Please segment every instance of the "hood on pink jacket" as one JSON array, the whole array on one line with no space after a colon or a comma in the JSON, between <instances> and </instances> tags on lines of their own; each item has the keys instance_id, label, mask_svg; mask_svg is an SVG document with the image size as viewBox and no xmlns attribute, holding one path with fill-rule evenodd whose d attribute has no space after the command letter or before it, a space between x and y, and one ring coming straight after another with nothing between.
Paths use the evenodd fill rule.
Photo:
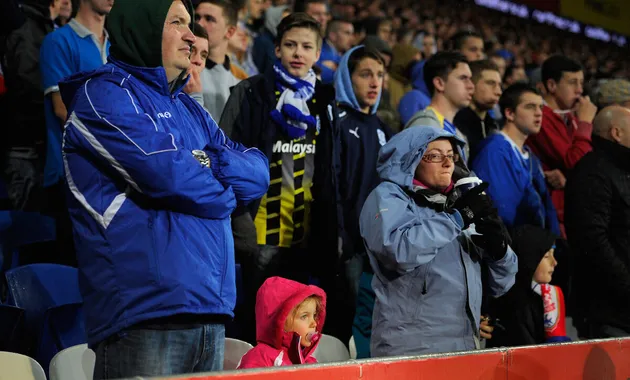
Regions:
<instances>
[{"instance_id":1,"label":"hood on pink jacket","mask_svg":"<svg viewBox=\"0 0 630 380\"><path fill-rule=\"evenodd\" d=\"M318 311L316 331L321 334L325 319L326 293L317 286L306 285L280 277L271 277L265 281L257 293L255 310L256 316L256 337L258 345L247 353L242 359L239 368L268 367L266 366L312 363L317 361L311 355L319 344L317 339L310 347L303 349L299 346L299 340L297 334L284 331L285 321L293 309L310 296L317 296L321 298L322 310Z\"/></svg>"}]
</instances>

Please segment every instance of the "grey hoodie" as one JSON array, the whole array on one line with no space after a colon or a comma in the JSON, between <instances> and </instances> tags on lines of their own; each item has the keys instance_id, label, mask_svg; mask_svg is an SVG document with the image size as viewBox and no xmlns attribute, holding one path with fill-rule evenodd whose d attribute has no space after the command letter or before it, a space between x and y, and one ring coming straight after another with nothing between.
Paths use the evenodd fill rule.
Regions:
<instances>
[{"instance_id":1,"label":"grey hoodie","mask_svg":"<svg viewBox=\"0 0 630 380\"><path fill-rule=\"evenodd\" d=\"M282 19L282 15L284 11L289 7L285 5L279 6L273 6L267 9L265 13L265 17L264 24L265 28L268 29L271 34L275 37L277 36L277 27L280 23Z\"/></svg>"}]
</instances>

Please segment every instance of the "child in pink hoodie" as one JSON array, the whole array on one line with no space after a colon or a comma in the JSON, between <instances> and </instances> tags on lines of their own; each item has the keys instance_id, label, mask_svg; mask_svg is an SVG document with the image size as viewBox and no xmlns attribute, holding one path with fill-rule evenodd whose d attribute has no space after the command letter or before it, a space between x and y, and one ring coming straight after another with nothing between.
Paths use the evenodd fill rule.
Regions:
<instances>
[{"instance_id":1,"label":"child in pink hoodie","mask_svg":"<svg viewBox=\"0 0 630 380\"><path fill-rule=\"evenodd\" d=\"M273 277L266 280L257 293L255 310L256 314L256 333L257 345L243 356L237 369L292 365L310 363L318 363L312 355L320 338L325 318L326 295L323 290L315 286L306 285L280 277Z\"/></svg>"}]
</instances>

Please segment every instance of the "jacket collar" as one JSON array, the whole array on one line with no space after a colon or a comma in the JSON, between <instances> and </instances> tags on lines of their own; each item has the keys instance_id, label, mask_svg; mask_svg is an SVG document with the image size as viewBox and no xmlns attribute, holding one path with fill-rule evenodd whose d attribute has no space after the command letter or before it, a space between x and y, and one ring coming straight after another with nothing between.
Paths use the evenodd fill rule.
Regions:
<instances>
[{"instance_id":1,"label":"jacket collar","mask_svg":"<svg viewBox=\"0 0 630 380\"><path fill-rule=\"evenodd\" d=\"M132 66L116 59L110 55L109 60L110 62L154 90L163 95L176 97L182 90L190 77L186 77L171 93L169 82L167 80L165 71L163 67L158 67L152 68Z\"/></svg>"},{"instance_id":2,"label":"jacket collar","mask_svg":"<svg viewBox=\"0 0 630 380\"><path fill-rule=\"evenodd\" d=\"M630 149L612 141L602 138L596 135L592 135L592 143L595 151L609 157L615 164L624 170L630 172Z\"/></svg>"},{"instance_id":3,"label":"jacket collar","mask_svg":"<svg viewBox=\"0 0 630 380\"><path fill-rule=\"evenodd\" d=\"M224 61L223 66L227 72L231 70L231 65L230 58L227 54L225 57L225 61ZM207 59L206 62L206 68L210 70L216 66L218 64L210 59Z\"/></svg>"}]
</instances>

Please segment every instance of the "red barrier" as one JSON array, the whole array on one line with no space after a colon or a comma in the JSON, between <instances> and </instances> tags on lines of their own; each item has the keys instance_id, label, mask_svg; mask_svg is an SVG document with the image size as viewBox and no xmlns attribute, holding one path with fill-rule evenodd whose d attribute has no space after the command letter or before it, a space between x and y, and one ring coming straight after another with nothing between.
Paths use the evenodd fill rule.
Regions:
<instances>
[{"instance_id":1,"label":"red barrier","mask_svg":"<svg viewBox=\"0 0 630 380\"><path fill-rule=\"evenodd\" d=\"M398 357L352 361L340 363L253 370L219 372L193 376L187 376L168 379L195 380L218 379L257 380L393 380L464 379L487 380L553 380L570 379L593 380L630 380L630 339L618 339L581 342L563 344L482 351L475 352L411 357Z\"/></svg>"}]
</instances>

